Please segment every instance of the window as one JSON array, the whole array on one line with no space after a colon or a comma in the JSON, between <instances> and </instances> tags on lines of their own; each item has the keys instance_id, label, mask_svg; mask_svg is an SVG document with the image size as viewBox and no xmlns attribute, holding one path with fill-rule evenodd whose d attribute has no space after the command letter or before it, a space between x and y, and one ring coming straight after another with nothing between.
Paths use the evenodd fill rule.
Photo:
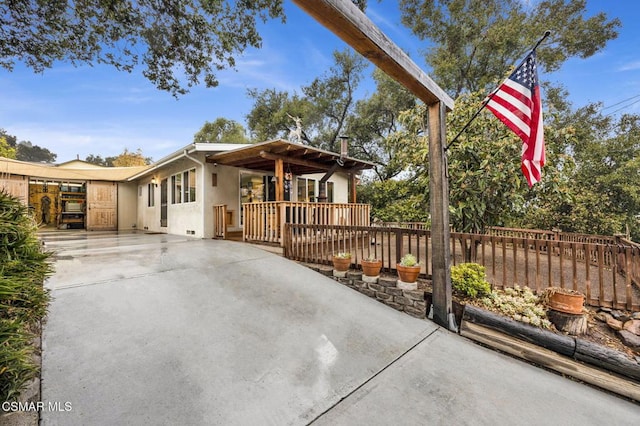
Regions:
<instances>
[{"instance_id":1,"label":"window","mask_svg":"<svg viewBox=\"0 0 640 426\"><path fill-rule=\"evenodd\" d=\"M151 183L150 182L147 186L148 203L148 207L154 207L155 203L155 184Z\"/></svg>"},{"instance_id":2,"label":"window","mask_svg":"<svg viewBox=\"0 0 640 426\"><path fill-rule=\"evenodd\" d=\"M298 202L302 202L307 201L307 192L306 179L301 178L297 178L297 200Z\"/></svg>"},{"instance_id":3,"label":"window","mask_svg":"<svg viewBox=\"0 0 640 426\"><path fill-rule=\"evenodd\" d=\"M326 185L326 190L327 202L333 203L334 201L334 183L332 182L327 182Z\"/></svg>"},{"instance_id":4,"label":"window","mask_svg":"<svg viewBox=\"0 0 640 426\"><path fill-rule=\"evenodd\" d=\"M196 201L196 168L171 176L171 182L172 204L187 203Z\"/></svg>"},{"instance_id":5,"label":"window","mask_svg":"<svg viewBox=\"0 0 640 426\"><path fill-rule=\"evenodd\" d=\"M189 195L188 202L195 202L196 200L196 171L195 169L191 169L188 173L188 185L189 183L188 189ZM185 181L187 181L186 178ZM185 174L187 173L186 171Z\"/></svg>"},{"instance_id":6,"label":"window","mask_svg":"<svg viewBox=\"0 0 640 426\"><path fill-rule=\"evenodd\" d=\"M177 204L182 202L182 174L178 174L171 177L172 194L172 204Z\"/></svg>"},{"instance_id":7,"label":"window","mask_svg":"<svg viewBox=\"0 0 640 426\"><path fill-rule=\"evenodd\" d=\"M302 202L311 202L316 201L316 181L312 179L297 178L297 201Z\"/></svg>"},{"instance_id":8,"label":"window","mask_svg":"<svg viewBox=\"0 0 640 426\"><path fill-rule=\"evenodd\" d=\"M316 201L316 196L315 185L316 181L308 178L307 183L308 192L307 196L308 200L306 201L312 202Z\"/></svg>"}]
</instances>

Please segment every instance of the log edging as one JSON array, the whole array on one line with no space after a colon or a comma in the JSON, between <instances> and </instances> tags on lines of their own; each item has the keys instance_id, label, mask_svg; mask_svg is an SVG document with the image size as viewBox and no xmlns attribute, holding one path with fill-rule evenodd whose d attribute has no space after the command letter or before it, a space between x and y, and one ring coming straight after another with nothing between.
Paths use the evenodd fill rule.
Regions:
<instances>
[{"instance_id":1,"label":"log edging","mask_svg":"<svg viewBox=\"0 0 640 426\"><path fill-rule=\"evenodd\" d=\"M580 338L559 334L513 320L483 309L470 305L465 305L462 317L462 321L460 334L464 336L520 357L543 365L557 371L556 364L563 364L563 360L551 358L547 355L538 354L532 358L530 352L523 356L523 348L518 347L520 341L524 347L525 343L530 343L560 355L589 365L608 372L612 377L608 377L605 381L601 376L590 383L596 386L604 388L630 398L640 401L640 363L633 361L619 352L600 345L595 344ZM509 350L508 344L502 344L496 347L490 343L494 338L481 336L483 330L477 329L478 325L485 329L498 332L515 339L511 343L513 350ZM615 381L615 376L628 382L628 386L615 385L610 387L609 382ZM583 373L575 377L588 382L589 376L598 377L597 374L590 373L585 378ZM572 375L572 368L567 369L562 367L562 373ZM619 391L622 386L623 392Z\"/></svg>"}]
</instances>

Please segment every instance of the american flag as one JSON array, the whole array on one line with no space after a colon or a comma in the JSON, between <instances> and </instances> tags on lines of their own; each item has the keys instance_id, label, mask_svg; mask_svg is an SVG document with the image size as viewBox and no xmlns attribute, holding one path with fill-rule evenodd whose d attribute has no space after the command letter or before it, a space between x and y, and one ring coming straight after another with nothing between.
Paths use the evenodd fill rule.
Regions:
<instances>
[{"instance_id":1,"label":"american flag","mask_svg":"<svg viewBox=\"0 0 640 426\"><path fill-rule=\"evenodd\" d=\"M523 142L521 162L523 173L530 187L535 183L540 181L545 160L545 151L542 113L540 95L535 56L535 51L532 51L518 68L496 89L486 105L491 112L521 138Z\"/></svg>"}]
</instances>

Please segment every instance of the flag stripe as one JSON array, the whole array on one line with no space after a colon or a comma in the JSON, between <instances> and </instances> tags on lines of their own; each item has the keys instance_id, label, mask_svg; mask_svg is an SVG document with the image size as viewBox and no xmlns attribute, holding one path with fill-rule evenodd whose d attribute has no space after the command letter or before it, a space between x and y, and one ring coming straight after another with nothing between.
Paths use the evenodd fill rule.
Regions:
<instances>
[{"instance_id":1,"label":"flag stripe","mask_svg":"<svg viewBox=\"0 0 640 426\"><path fill-rule=\"evenodd\" d=\"M543 121L540 95L535 62L535 52L531 52L517 69L495 90L493 95L485 106L499 119L516 134L523 140L521 164L522 171L530 186L540 181L545 160Z\"/></svg>"}]
</instances>

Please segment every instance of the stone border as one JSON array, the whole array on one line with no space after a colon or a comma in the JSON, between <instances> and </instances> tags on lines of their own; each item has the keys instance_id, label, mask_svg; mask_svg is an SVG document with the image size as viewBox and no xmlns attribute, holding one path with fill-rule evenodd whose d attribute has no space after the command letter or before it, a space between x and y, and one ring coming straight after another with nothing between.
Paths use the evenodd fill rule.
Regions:
<instances>
[{"instance_id":1,"label":"stone border","mask_svg":"<svg viewBox=\"0 0 640 426\"><path fill-rule=\"evenodd\" d=\"M374 283L372 279L364 280L362 272L354 271L348 271L345 277L335 277L331 266L304 264L309 268L331 278L340 283L397 310L417 318L426 319L428 312L431 298L430 293L426 291L430 286L430 281L418 280L417 290L405 290L398 288L397 284L398 280L390 277L379 277Z\"/></svg>"}]
</instances>

